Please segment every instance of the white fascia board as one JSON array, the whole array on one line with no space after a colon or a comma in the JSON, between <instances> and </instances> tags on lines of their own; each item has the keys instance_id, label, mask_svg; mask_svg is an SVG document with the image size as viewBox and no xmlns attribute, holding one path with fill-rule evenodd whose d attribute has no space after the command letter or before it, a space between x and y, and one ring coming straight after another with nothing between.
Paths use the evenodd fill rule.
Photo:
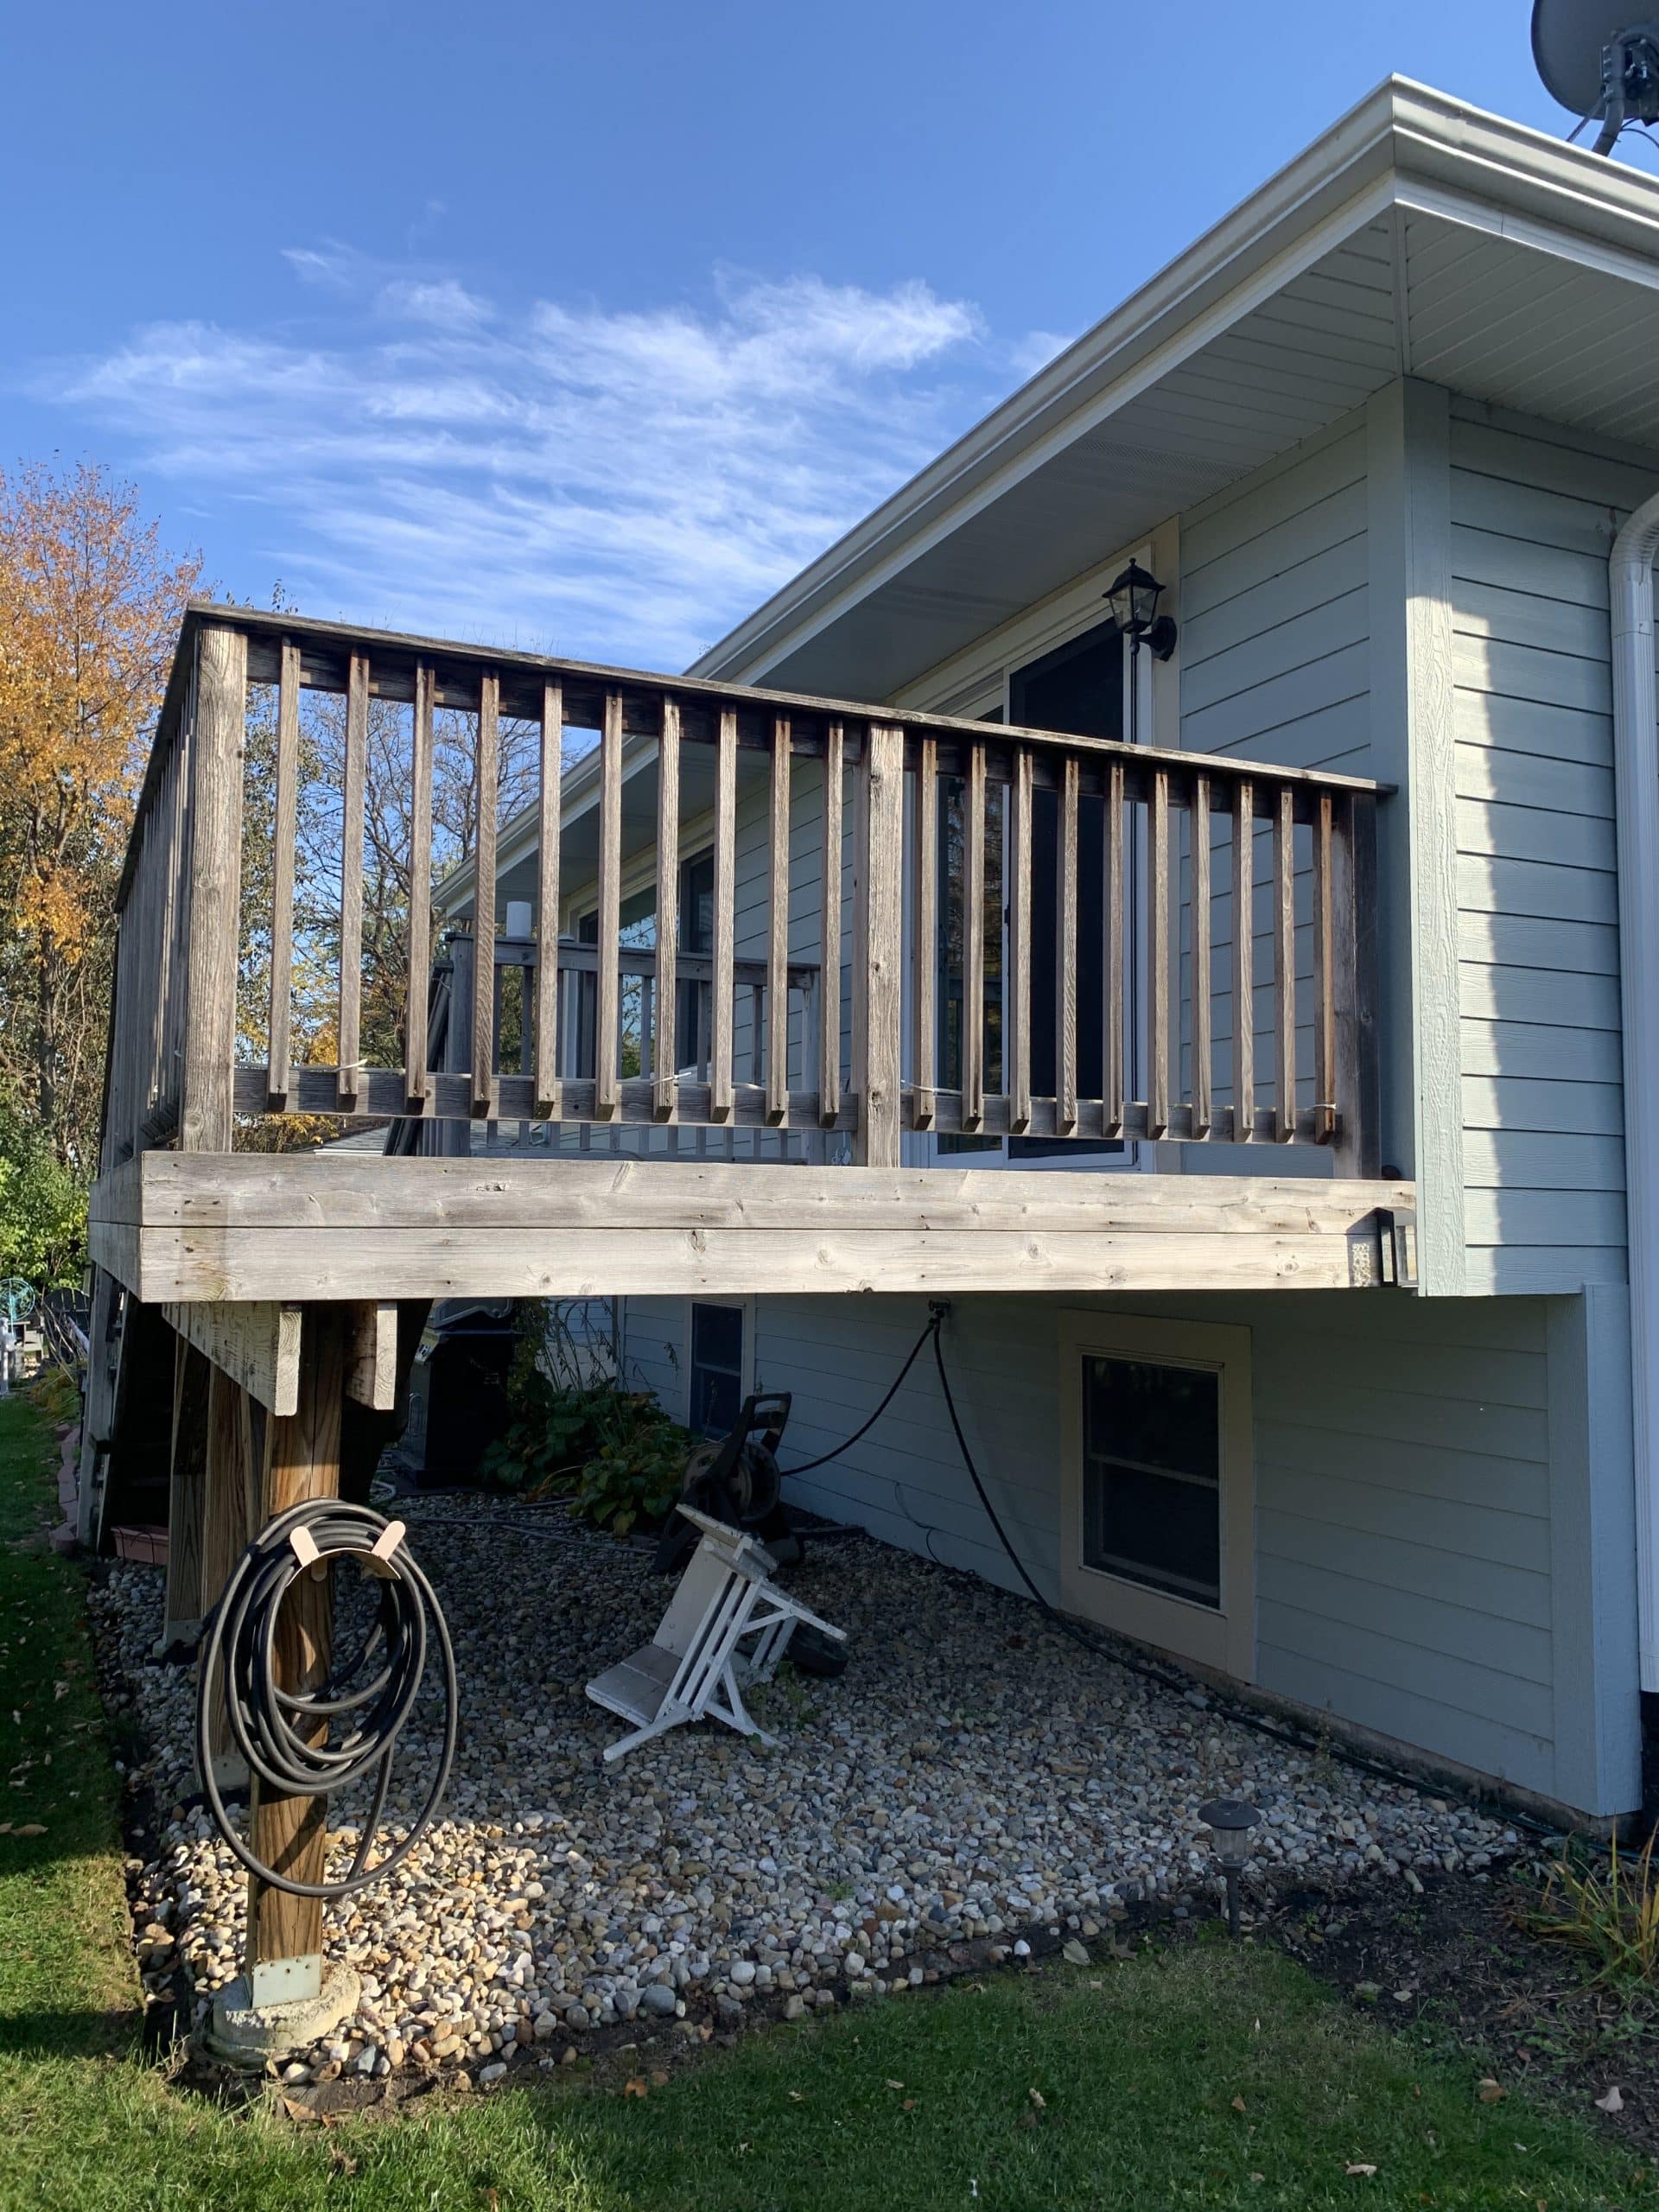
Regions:
<instances>
[{"instance_id":1,"label":"white fascia board","mask_svg":"<svg viewBox=\"0 0 1659 2212\"><path fill-rule=\"evenodd\" d=\"M690 674L751 683L987 505L1357 230L1401 201L1427 212L1484 211L1489 229L1652 284L1647 257L1659 255L1659 181L1400 78L1389 79L1316 143L692 664Z\"/></svg>"}]
</instances>

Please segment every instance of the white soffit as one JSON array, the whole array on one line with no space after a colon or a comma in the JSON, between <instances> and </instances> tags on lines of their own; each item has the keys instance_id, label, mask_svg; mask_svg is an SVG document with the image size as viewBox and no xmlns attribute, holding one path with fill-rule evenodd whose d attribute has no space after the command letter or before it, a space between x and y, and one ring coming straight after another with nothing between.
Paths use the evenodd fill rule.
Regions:
<instances>
[{"instance_id":1,"label":"white soffit","mask_svg":"<svg viewBox=\"0 0 1659 2212\"><path fill-rule=\"evenodd\" d=\"M702 658L694 672L846 696L885 696L1099 561L1348 413L1402 372L1628 443L1659 443L1659 381L1649 370L1659 342L1659 181L1394 79L1129 302Z\"/></svg>"}]
</instances>

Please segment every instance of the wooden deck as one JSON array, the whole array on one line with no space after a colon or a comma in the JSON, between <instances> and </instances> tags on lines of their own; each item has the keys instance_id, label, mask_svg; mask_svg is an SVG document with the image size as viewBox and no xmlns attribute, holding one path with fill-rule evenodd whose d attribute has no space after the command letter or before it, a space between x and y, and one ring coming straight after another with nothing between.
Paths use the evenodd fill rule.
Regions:
<instances>
[{"instance_id":1,"label":"wooden deck","mask_svg":"<svg viewBox=\"0 0 1659 2212\"><path fill-rule=\"evenodd\" d=\"M82 1536L96 1544L115 1491L126 1517L168 1521L168 1638L191 1635L261 1523L295 1500L364 1489L390 1435L432 1300L450 1296L1364 1289L1408 1278L1413 1186L1379 1174L1374 785L1351 778L395 637L228 607L189 610L137 809L121 885L100 1170L91 1207L95 1289L81 1467ZM1063 1153L1074 1143L1116 1147L1118 1173L902 1163L934 1141L1008 1137ZM251 1910L250 1964L321 1970L321 1908L279 1909L265 1891ZM255 1802L254 1844L308 1881L321 1872L324 1831L315 1806L276 1796ZM384 1152L247 1147L251 1122L303 1115L391 1122ZM531 853L498 804L505 736L531 748ZM538 1123L539 1148L473 1148L478 1124ZM472 892L467 926L434 904L435 880L455 863ZM434 803L441 744L467 818ZM1216 1175L1166 1171L1224 1147Z\"/></svg>"}]
</instances>

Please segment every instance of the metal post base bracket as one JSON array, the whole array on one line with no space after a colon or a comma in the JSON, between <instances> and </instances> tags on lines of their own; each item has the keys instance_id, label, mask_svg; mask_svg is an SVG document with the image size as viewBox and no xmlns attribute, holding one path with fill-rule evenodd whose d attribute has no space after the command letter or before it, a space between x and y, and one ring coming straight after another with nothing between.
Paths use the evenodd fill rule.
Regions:
<instances>
[{"instance_id":1,"label":"metal post base bracket","mask_svg":"<svg viewBox=\"0 0 1659 2212\"><path fill-rule=\"evenodd\" d=\"M315 2043L355 2013L362 1993L359 1979L353 1968L336 1963L323 1971L317 1992L261 2004L254 2004L247 1976L239 1976L219 1993L201 2031L201 2044L207 2055L227 2064L258 2071L267 2062ZM271 1962L278 1967L305 1966L308 1961ZM268 1970L256 1968L256 1976Z\"/></svg>"}]
</instances>

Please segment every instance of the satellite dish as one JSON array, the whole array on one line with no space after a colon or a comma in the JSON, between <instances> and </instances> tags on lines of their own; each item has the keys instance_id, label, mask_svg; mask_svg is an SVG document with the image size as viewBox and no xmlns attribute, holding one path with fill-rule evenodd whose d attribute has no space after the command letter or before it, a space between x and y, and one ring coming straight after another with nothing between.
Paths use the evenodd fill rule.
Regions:
<instances>
[{"instance_id":1,"label":"satellite dish","mask_svg":"<svg viewBox=\"0 0 1659 2212\"><path fill-rule=\"evenodd\" d=\"M1595 150L1608 153L1626 123L1659 121L1659 17L1643 14L1644 0L1535 0L1530 37L1535 65L1546 88L1560 105L1582 119L1599 118L1603 127Z\"/></svg>"}]
</instances>

